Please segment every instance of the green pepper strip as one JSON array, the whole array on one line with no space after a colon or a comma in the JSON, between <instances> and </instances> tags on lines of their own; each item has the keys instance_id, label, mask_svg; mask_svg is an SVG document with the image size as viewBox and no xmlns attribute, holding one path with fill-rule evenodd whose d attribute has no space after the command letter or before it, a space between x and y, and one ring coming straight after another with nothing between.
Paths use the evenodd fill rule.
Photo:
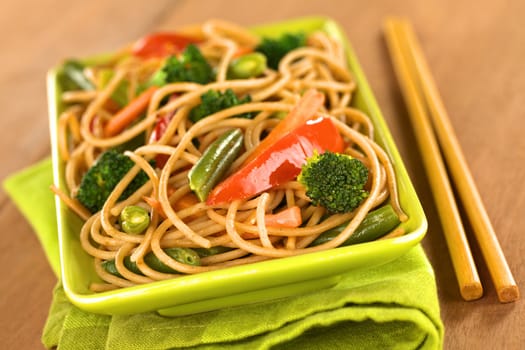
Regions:
<instances>
[{"instance_id":1,"label":"green pepper strip","mask_svg":"<svg viewBox=\"0 0 525 350\"><path fill-rule=\"evenodd\" d=\"M93 90L96 88L91 81L85 76L83 71L84 67L80 62L71 60L64 63L62 67L63 73L76 85L83 90Z\"/></svg>"},{"instance_id":2,"label":"green pepper strip","mask_svg":"<svg viewBox=\"0 0 525 350\"><path fill-rule=\"evenodd\" d=\"M123 79L119 84L111 95L111 99L115 101L121 108L128 104L128 88L129 84L128 80ZM101 87L103 88L107 86L107 85L113 77L115 73L115 71L111 69L102 69L99 74L100 78Z\"/></svg>"},{"instance_id":3,"label":"green pepper strip","mask_svg":"<svg viewBox=\"0 0 525 350\"><path fill-rule=\"evenodd\" d=\"M386 234L395 228L400 222L399 218L391 206L388 204L373 211L369 212L365 218L357 228L356 231L340 246L345 246L372 241ZM328 242L338 235L345 229L348 224L348 222L331 229L323 233L312 242L309 246L316 246Z\"/></svg>"},{"instance_id":4,"label":"green pepper strip","mask_svg":"<svg viewBox=\"0 0 525 350\"><path fill-rule=\"evenodd\" d=\"M189 265L198 266L200 265L200 257L193 249L187 248L173 247L175 248L168 248L162 249L166 254L178 262ZM144 256L144 260L147 265L154 270L165 273L176 273L178 272L166 265L161 261L158 258L153 252L150 252ZM101 266L109 273L118 277L122 277L116 268L115 259L103 261ZM125 267L132 272L139 275L143 275L136 263L131 261L130 257L126 256L123 261Z\"/></svg>"},{"instance_id":5,"label":"green pepper strip","mask_svg":"<svg viewBox=\"0 0 525 350\"><path fill-rule=\"evenodd\" d=\"M188 174L190 188L193 190L201 201L205 201L208 195L217 183L221 180L237 157L243 145L243 132L239 129L233 129L222 135L207 148L200 159L192 168Z\"/></svg>"},{"instance_id":6,"label":"green pepper strip","mask_svg":"<svg viewBox=\"0 0 525 350\"><path fill-rule=\"evenodd\" d=\"M218 254L220 254L233 250L234 248L227 247L223 246L213 246L215 247L207 248L193 248L193 249L201 258L211 256Z\"/></svg>"}]
</instances>

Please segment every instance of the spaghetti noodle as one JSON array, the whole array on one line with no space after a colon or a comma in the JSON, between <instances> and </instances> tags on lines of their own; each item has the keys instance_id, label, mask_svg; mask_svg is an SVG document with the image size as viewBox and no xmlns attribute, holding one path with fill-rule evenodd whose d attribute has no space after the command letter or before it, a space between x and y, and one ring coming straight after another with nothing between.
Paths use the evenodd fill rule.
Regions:
<instances>
[{"instance_id":1,"label":"spaghetti noodle","mask_svg":"<svg viewBox=\"0 0 525 350\"><path fill-rule=\"evenodd\" d=\"M205 84L185 81L169 83L154 89L143 117L115 134L108 135L104 129L122 108L115 108L112 97L125 81L127 101L137 99L138 87L148 81L162 65L166 57L139 57L131 55L128 48L110 63L90 66L84 70L95 87L94 91L66 91L61 98L69 107L62 113L59 122L59 150L65 165L66 194L55 188L69 207L85 219L80 235L82 247L94 258L97 273L105 283L93 284L92 289L98 291L144 283L249 263L334 248L347 240L371 210L389 202L402 220L407 219L398 203L395 175L387 155L373 140L373 125L366 115L350 106L356 85L347 67L342 45L324 33L318 32L309 35L305 46L290 51L281 59L276 70L268 68L260 75L246 79L229 79L228 68L241 52L251 52L261 40L250 32L234 24L215 20L206 22L192 34L198 37L197 46L214 70L214 80ZM312 204L302 184L293 179L248 198L210 205L195 199L188 180L188 173L210 145L228 130L240 129L243 135L242 150L228 170L229 175L242 167L250 155L280 122L280 116L294 110L304 91L311 89L320 90L327 100L314 114L333 123L347 146L343 152L362 161L369 170L368 196L352 213L330 214L323 208ZM100 211L91 214L76 198L83 175L96 161L101 153L129 142L138 137L142 138L141 145L124 153L135 164L111 192ZM195 122L190 119L191 110L201 102L201 96L211 90L224 92L229 89L239 96L251 96L251 101L221 110ZM122 230L118 217L123 208L133 205L148 209L151 219L148 227L142 234L130 234ZM201 256L200 265L193 265L179 261L168 254L166 249L174 247L201 249L224 248L216 254ZM298 207L302 224L298 228L267 224L267 218L283 209ZM321 233L349 221L345 229L331 241L315 246L309 246ZM146 173L148 181L128 198L120 200L122 193L139 172ZM151 253L172 272L163 272L153 268L146 261ZM101 83L102 71L108 67L115 72L108 81ZM167 120L164 132L155 138L156 128L162 118ZM114 261L116 274L109 273L103 266L108 261ZM152 165L151 160L163 155L165 164ZM255 116L251 119L238 117L245 112ZM125 263L130 260L137 268L132 269Z\"/></svg>"}]
</instances>

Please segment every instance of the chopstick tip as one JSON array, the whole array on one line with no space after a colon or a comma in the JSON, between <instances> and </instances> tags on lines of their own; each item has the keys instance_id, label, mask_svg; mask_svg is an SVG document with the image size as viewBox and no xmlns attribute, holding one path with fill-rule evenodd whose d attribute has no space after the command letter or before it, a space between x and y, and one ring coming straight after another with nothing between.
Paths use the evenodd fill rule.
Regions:
<instances>
[{"instance_id":1,"label":"chopstick tip","mask_svg":"<svg viewBox=\"0 0 525 350\"><path fill-rule=\"evenodd\" d=\"M499 301L502 303L508 303L517 301L520 297L519 289L517 285L509 285L511 286L506 286L499 288L497 292Z\"/></svg>"},{"instance_id":2,"label":"chopstick tip","mask_svg":"<svg viewBox=\"0 0 525 350\"><path fill-rule=\"evenodd\" d=\"M479 299L483 296L483 288L480 282L473 282L468 284L464 285L460 288L460 292L463 299L467 301L471 301Z\"/></svg>"},{"instance_id":3,"label":"chopstick tip","mask_svg":"<svg viewBox=\"0 0 525 350\"><path fill-rule=\"evenodd\" d=\"M397 15L388 15L384 18L383 23L384 26L393 25L398 25L402 23L404 23L408 21L405 17Z\"/></svg>"}]
</instances>

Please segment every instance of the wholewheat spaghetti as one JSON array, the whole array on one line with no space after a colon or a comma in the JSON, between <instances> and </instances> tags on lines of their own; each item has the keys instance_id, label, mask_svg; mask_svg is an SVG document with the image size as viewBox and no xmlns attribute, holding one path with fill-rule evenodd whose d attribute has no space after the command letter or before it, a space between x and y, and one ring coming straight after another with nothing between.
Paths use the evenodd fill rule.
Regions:
<instances>
[{"instance_id":1,"label":"wholewheat spaghetti","mask_svg":"<svg viewBox=\"0 0 525 350\"><path fill-rule=\"evenodd\" d=\"M371 210L389 202L401 220L407 219L398 202L395 175L387 155L373 140L373 124L364 113L350 106L356 85L347 67L343 47L338 41L319 31L307 36L307 45L290 51L280 61L277 69L267 69L256 77L244 79L228 79L228 68L240 52L251 51L261 40L245 29L230 23L212 20L193 30L192 34L199 37L198 47L214 69L215 80L209 83L177 82L161 86L152 93L143 117L115 134L105 132L109 123L119 112L111 102L111 97L123 82L127 82L126 98L131 101L137 97L137 88L150 79L163 63L166 57L134 57L127 47L109 63L90 66L84 70L96 88L92 91L67 91L61 97L68 106L59 118L59 152L65 163L65 179L67 193L55 189L69 207L86 220L80 233L81 246L94 258L96 271L104 282L91 285L94 291L130 286L233 266L334 248L346 241ZM243 151L231 165L229 175L240 168L269 132L279 124L281 116L293 110L306 90L319 90L325 97L325 102L315 113L315 117L329 118L347 145L344 152L363 162L369 170L368 196L352 213L330 214L324 208L312 205L303 185L294 179L247 198L211 205L204 201L193 200L183 205L193 194L188 181L188 173L215 140L230 129L241 129L243 134ZM76 198L83 175L104 151L124 144L138 137L142 137L142 145L124 153L135 164L112 191L100 211L91 214ZM196 122L190 121L190 111L201 102L201 96L209 90L224 91L230 89L238 96L251 96L251 101L216 112ZM117 217L123 209L131 204L148 209L151 220L146 230L140 234L129 234L122 230ZM222 247L226 249L210 256L203 256L199 266L179 262L165 252L172 247L195 248ZM282 209L299 207L302 226L286 227L268 224L267 220ZM331 241L313 246L309 246L321 233L349 221L345 229ZM118 200L132 180L142 170L149 180L125 200ZM148 254L153 254L165 265L178 272L168 273L155 270L144 261ZM151 137L160 119L167 115L172 116L162 135L155 139ZM113 260L118 274L111 274L102 267L103 262ZM103 85L100 77L103 69L109 67L115 72ZM164 154L165 164L158 166L149 161ZM125 264L126 258L135 263L139 271L132 271ZM253 119L239 118L242 113L253 113Z\"/></svg>"}]
</instances>

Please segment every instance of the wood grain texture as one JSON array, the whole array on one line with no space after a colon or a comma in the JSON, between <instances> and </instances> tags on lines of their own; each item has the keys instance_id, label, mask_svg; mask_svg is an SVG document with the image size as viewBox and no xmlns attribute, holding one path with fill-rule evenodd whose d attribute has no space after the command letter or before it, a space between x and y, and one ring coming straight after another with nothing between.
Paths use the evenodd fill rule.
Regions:
<instances>
[{"instance_id":1,"label":"wood grain texture","mask_svg":"<svg viewBox=\"0 0 525 350\"><path fill-rule=\"evenodd\" d=\"M445 349L519 349L525 346L525 305L523 300L509 304L500 304L470 227L466 227L485 292L483 299L472 302L464 302L459 293L429 186L415 140L386 49L381 26L386 15L406 15L413 23L473 175L517 283L524 292L525 266L523 233L525 229L525 137L525 104L522 99L525 88L525 71L522 67L525 53L525 28L522 17L525 12L525 1L461 1L448 0L410 1L382 0L372 2L332 1L267 0L259 3L239 0L203 1L155 1L155 7L144 1L65 1L61 0L23 1L6 0L0 6L0 27L3 47L0 56L0 103L2 107L0 149L1 162L0 179L48 155L50 151L45 86L45 71L64 57L88 55L111 50L155 29L168 29L213 18L222 18L246 25L271 22L309 15L327 15L340 23L354 47L401 153L427 214L429 227L424 246L435 270L443 320L446 328ZM0 191L0 225L2 229L0 264L8 267L0 280L0 340L4 349L39 349L41 332L47 315L55 279L30 227L4 193Z\"/></svg>"}]
</instances>

